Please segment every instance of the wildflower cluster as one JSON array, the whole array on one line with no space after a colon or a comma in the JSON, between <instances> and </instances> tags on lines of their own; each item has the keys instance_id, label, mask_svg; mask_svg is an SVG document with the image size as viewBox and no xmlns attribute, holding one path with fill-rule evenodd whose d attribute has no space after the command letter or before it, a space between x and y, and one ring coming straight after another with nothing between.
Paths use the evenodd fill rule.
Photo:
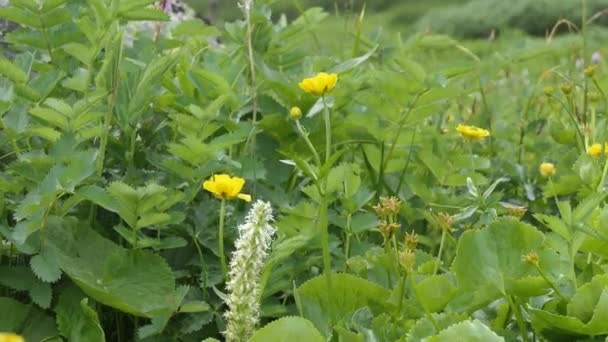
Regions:
<instances>
[{"instance_id":1,"label":"wildflower cluster","mask_svg":"<svg viewBox=\"0 0 608 342\"><path fill-rule=\"evenodd\" d=\"M397 197L381 197L379 203L375 206L372 207L380 219L379 226L380 233L382 234L385 243L392 238L396 232L400 229L401 225L397 222L402 203Z\"/></svg>"}]
</instances>

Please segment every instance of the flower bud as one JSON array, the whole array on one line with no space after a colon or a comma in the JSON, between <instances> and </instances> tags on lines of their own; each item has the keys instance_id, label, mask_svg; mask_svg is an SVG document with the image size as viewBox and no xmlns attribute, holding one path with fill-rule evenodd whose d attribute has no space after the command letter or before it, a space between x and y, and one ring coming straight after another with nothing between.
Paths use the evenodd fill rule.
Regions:
<instances>
[{"instance_id":1,"label":"flower bud","mask_svg":"<svg viewBox=\"0 0 608 342\"><path fill-rule=\"evenodd\" d=\"M417 246L418 241L417 234L413 231L411 232L407 232L405 236L405 244L407 248L407 249L414 250Z\"/></svg>"},{"instance_id":2,"label":"flower bud","mask_svg":"<svg viewBox=\"0 0 608 342\"><path fill-rule=\"evenodd\" d=\"M299 120L302 116L302 112L300 108L296 106L293 106L290 111L290 115L291 119L295 120Z\"/></svg>"},{"instance_id":3,"label":"flower bud","mask_svg":"<svg viewBox=\"0 0 608 342\"><path fill-rule=\"evenodd\" d=\"M545 86L543 90L544 94L548 96L553 94L554 92L554 88L551 86Z\"/></svg>"},{"instance_id":4,"label":"flower bud","mask_svg":"<svg viewBox=\"0 0 608 342\"><path fill-rule=\"evenodd\" d=\"M540 259L539 255L535 252L531 252L527 254L523 256L522 257L522 261L531 265L538 266L539 264Z\"/></svg>"},{"instance_id":5,"label":"flower bud","mask_svg":"<svg viewBox=\"0 0 608 342\"><path fill-rule=\"evenodd\" d=\"M585 76L589 77L593 77L595 74L596 68L597 70L597 65L590 65L584 69L584 72Z\"/></svg>"},{"instance_id":6,"label":"flower bud","mask_svg":"<svg viewBox=\"0 0 608 342\"><path fill-rule=\"evenodd\" d=\"M573 86L572 83L565 83L560 86L561 91L566 95L567 95L571 94L573 90Z\"/></svg>"},{"instance_id":7,"label":"flower bud","mask_svg":"<svg viewBox=\"0 0 608 342\"><path fill-rule=\"evenodd\" d=\"M556 168L554 164L552 163L544 162L540 165L539 170L540 174L544 177L550 177L555 175L556 173Z\"/></svg>"},{"instance_id":8,"label":"flower bud","mask_svg":"<svg viewBox=\"0 0 608 342\"><path fill-rule=\"evenodd\" d=\"M413 270L415 266L416 262L416 257L412 250L408 249L406 251L402 252L399 253L399 262L401 265L406 271L406 272L411 273Z\"/></svg>"},{"instance_id":9,"label":"flower bud","mask_svg":"<svg viewBox=\"0 0 608 342\"><path fill-rule=\"evenodd\" d=\"M601 60L601 53L600 55L599 51L597 51L593 53L591 57L591 62L594 64L599 64Z\"/></svg>"}]
</instances>

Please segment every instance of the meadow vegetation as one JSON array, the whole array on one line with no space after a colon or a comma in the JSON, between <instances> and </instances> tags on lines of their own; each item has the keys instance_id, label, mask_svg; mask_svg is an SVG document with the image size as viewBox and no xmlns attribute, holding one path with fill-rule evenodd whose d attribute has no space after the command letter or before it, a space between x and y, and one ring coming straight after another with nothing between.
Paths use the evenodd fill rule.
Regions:
<instances>
[{"instance_id":1,"label":"meadow vegetation","mask_svg":"<svg viewBox=\"0 0 608 342\"><path fill-rule=\"evenodd\" d=\"M412 341L605 341L608 335L608 77L604 1L472 1L444 9L432 0L424 10L413 4L409 10L364 11L358 2L341 13L302 2L295 11L278 0L240 1L234 19L213 27L197 19L168 24L168 15L151 0L10 0L0 16L20 26L1 38L0 69L0 342L96 341L289 341ZM541 5L546 21L528 19ZM124 29L143 21L151 22L135 31ZM404 27L398 23L416 17Z\"/></svg>"}]
</instances>

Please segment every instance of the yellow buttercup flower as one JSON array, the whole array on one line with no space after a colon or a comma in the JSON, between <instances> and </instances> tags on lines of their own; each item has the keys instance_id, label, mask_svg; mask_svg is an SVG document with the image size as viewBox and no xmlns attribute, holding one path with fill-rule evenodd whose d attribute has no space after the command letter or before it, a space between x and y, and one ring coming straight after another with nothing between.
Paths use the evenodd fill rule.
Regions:
<instances>
[{"instance_id":1,"label":"yellow buttercup flower","mask_svg":"<svg viewBox=\"0 0 608 342\"><path fill-rule=\"evenodd\" d=\"M237 177L232 177L226 174L211 175L211 177L203 183L203 188L211 193L215 196L221 199L233 199L238 198L248 202L251 202L251 196L246 194L242 194L241 191L245 183L244 179Z\"/></svg>"},{"instance_id":2,"label":"yellow buttercup flower","mask_svg":"<svg viewBox=\"0 0 608 342\"><path fill-rule=\"evenodd\" d=\"M601 156L602 150L602 145L598 143L594 143L596 144L593 144L587 148L587 154L593 157L597 158ZM608 143L605 143L604 148L604 152L607 157L608 155Z\"/></svg>"},{"instance_id":3,"label":"yellow buttercup flower","mask_svg":"<svg viewBox=\"0 0 608 342\"><path fill-rule=\"evenodd\" d=\"M481 140L486 137L490 136L490 132L487 130L479 128L478 127L459 124L456 128L456 131L461 134L464 138L471 140Z\"/></svg>"},{"instance_id":4,"label":"yellow buttercup flower","mask_svg":"<svg viewBox=\"0 0 608 342\"><path fill-rule=\"evenodd\" d=\"M0 333L0 342L25 342L25 339L22 337L16 334L12 333Z\"/></svg>"},{"instance_id":5,"label":"yellow buttercup flower","mask_svg":"<svg viewBox=\"0 0 608 342\"><path fill-rule=\"evenodd\" d=\"M556 168L554 164L552 163L543 162L540 166L539 169L540 174L545 177L550 177L555 175L556 173Z\"/></svg>"},{"instance_id":6,"label":"yellow buttercup flower","mask_svg":"<svg viewBox=\"0 0 608 342\"><path fill-rule=\"evenodd\" d=\"M324 72L322 72L311 78L306 78L301 82L299 83L299 87L306 92L311 93L317 96L321 96L332 91L335 87L338 79L338 75L334 73L329 74Z\"/></svg>"}]
</instances>

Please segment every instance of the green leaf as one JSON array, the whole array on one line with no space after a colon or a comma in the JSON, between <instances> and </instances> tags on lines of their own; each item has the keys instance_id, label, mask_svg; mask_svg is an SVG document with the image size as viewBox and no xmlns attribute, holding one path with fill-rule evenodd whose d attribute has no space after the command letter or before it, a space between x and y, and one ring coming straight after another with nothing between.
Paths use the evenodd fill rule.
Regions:
<instances>
[{"instance_id":1,"label":"green leaf","mask_svg":"<svg viewBox=\"0 0 608 342\"><path fill-rule=\"evenodd\" d=\"M0 315L0 332L14 332L24 337L26 341L44 341L53 337L57 336L57 330L53 319L35 306L23 304L11 298L0 297L0 306L5 314Z\"/></svg>"},{"instance_id":2,"label":"green leaf","mask_svg":"<svg viewBox=\"0 0 608 342\"><path fill-rule=\"evenodd\" d=\"M131 21L169 21L170 17L161 10L154 8L142 8L136 10L120 13L119 16L123 19Z\"/></svg>"},{"instance_id":3,"label":"green leaf","mask_svg":"<svg viewBox=\"0 0 608 342\"><path fill-rule=\"evenodd\" d=\"M184 313L189 313L204 312L209 311L210 307L206 302L200 301L197 301L193 302L188 302L184 303L180 306L178 311Z\"/></svg>"},{"instance_id":4,"label":"green leaf","mask_svg":"<svg viewBox=\"0 0 608 342\"><path fill-rule=\"evenodd\" d=\"M428 338L427 342L451 342L456 341L479 342L505 342L504 338L497 335L479 320L475 320L471 321L466 321L453 325L442 331L438 335Z\"/></svg>"},{"instance_id":5,"label":"green leaf","mask_svg":"<svg viewBox=\"0 0 608 342\"><path fill-rule=\"evenodd\" d=\"M388 290L376 284L364 279L347 274L332 274L332 290L331 297L329 297L325 276L323 275L314 278L301 285L298 289L298 293L300 300L302 313L304 317L312 321L315 325L325 336L329 336L332 328L329 324L330 320L329 314L331 310L328 309L331 304L337 317L344 317L365 306L369 306L373 310L385 310L384 303L385 299L389 296Z\"/></svg>"},{"instance_id":6,"label":"green leaf","mask_svg":"<svg viewBox=\"0 0 608 342\"><path fill-rule=\"evenodd\" d=\"M370 58L374 54L378 47L378 44L365 54L361 56L348 60L332 68L331 72L340 74L352 69L358 66Z\"/></svg>"},{"instance_id":7,"label":"green leaf","mask_svg":"<svg viewBox=\"0 0 608 342\"><path fill-rule=\"evenodd\" d=\"M88 47L83 44L73 42L64 45L61 47L65 52L79 60L82 63L88 67L92 61L93 53L93 49L90 47Z\"/></svg>"},{"instance_id":8,"label":"green leaf","mask_svg":"<svg viewBox=\"0 0 608 342\"><path fill-rule=\"evenodd\" d=\"M61 271L58 266L56 260L51 256L47 253L43 253L33 256L30 260L30 265L33 271L38 278L45 282L49 283L53 283L60 279L61 275Z\"/></svg>"},{"instance_id":9,"label":"green leaf","mask_svg":"<svg viewBox=\"0 0 608 342\"><path fill-rule=\"evenodd\" d=\"M16 7L0 7L0 17L19 24L24 26L28 26L34 28L41 28L42 26L38 15L34 15L30 12Z\"/></svg>"},{"instance_id":10,"label":"green leaf","mask_svg":"<svg viewBox=\"0 0 608 342\"><path fill-rule=\"evenodd\" d=\"M442 311L447 304L456 294L456 288L448 274L443 274L441 275L434 275L426 278L416 284L416 290L417 298L421 303L424 308L430 312L437 312Z\"/></svg>"},{"instance_id":11,"label":"green leaf","mask_svg":"<svg viewBox=\"0 0 608 342\"><path fill-rule=\"evenodd\" d=\"M608 334L608 327L605 323L608 319L608 275L604 275L595 276L592 281L578 288L567 308L568 316L560 315L538 309L531 309L533 327L538 332L548 336L559 333L570 335L603 335Z\"/></svg>"},{"instance_id":12,"label":"green leaf","mask_svg":"<svg viewBox=\"0 0 608 342\"><path fill-rule=\"evenodd\" d=\"M157 225L161 225L170 222L171 218L170 214L162 213L152 213L143 215L137 222L135 228L140 229L146 227Z\"/></svg>"},{"instance_id":13,"label":"green leaf","mask_svg":"<svg viewBox=\"0 0 608 342\"><path fill-rule=\"evenodd\" d=\"M52 297L52 291L50 285L41 281L37 278L25 267L16 267L0 266L0 284L18 291L27 291L29 294L33 302L43 308L48 308L50 305Z\"/></svg>"},{"instance_id":14,"label":"green leaf","mask_svg":"<svg viewBox=\"0 0 608 342\"><path fill-rule=\"evenodd\" d=\"M558 217L541 214L534 214L533 216L539 221L544 224L567 241L570 241L571 237L571 233L569 228L563 220Z\"/></svg>"},{"instance_id":15,"label":"green leaf","mask_svg":"<svg viewBox=\"0 0 608 342\"><path fill-rule=\"evenodd\" d=\"M592 211L598 207L608 195L608 192L604 192L600 193L596 193L589 196L582 201L573 211L572 216L573 223L585 222Z\"/></svg>"},{"instance_id":16,"label":"green leaf","mask_svg":"<svg viewBox=\"0 0 608 342\"><path fill-rule=\"evenodd\" d=\"M108 210L117 213L120 211L120 206L118 201L112 196L102 188L94 185L84 186L79 188L75 193L76 194L91 202Z\"/></svg>"},{"instance_id":17,"label":"green leaf","mask_svg":"<svg viewBox=\"0 0 608 342\"><path fill-rule=\"evenodd\" d=\"M80 341L105 342L105 335L98 318L96 311L87 305L87 300L79 289L72 285L64 289L61 294L57 305L55 308L57 325L62 335L70 341Z\"/></svg>"},{"instance_id":18,"label":"green leaf","mask_svg":"<svg viewBox=\"0 0 608 342\"><path fill-rule=\"evenodd\" d=\"M0 55L0 75L3 75L12 81L18 83L24 83L28 81L28 76L23 70L13 63Z\"/></svg>"},{"instance_id":19,"label":"green leaf","mask_svg":"<svg viewBox=\"0 0 608 342\"><path fill-rule=\"evenodd\" d=\"M84 293L101 303L131 314L144 317L153 317L163 314L170 314L176 311L179 304L175 295L175 281L171 270L163 258L145 251L135 250L126 250L101 236L94 231L72 218L61 219L53 217L48 221L45 249L49 250L56 255L61 269L82 289Z\"/></svg>"},{"instance_id":20,"label":"green leaf","mask_svg":"<svg viewBox=\"0 0 608 342\"><path fill-rule=\"evenodd\" d=\"M513 218L500 218L491 224L488 228L478 231L468 231L463 234L458 243L456 255L452 266L460 289L486 295L488 300L496 299L502 295L513 294L517 280L536 274L532 266L522 262L522 256L541 247L544 238L542 234L532 226L521 222Z\"/></svg>"},{"instance_id":21,"label":"green leaf","mask_svg":"<svg viewBox=\"0 0 608 342\"><path fill-rule=\"evenodd\" d=\"M256 332L248 341L251 342L265 342L269 341L278 342L322 342L326 340L323 337L311 322L305 318L297 317L284 317L272 322Z\"/></svg>"}]
</instances>

